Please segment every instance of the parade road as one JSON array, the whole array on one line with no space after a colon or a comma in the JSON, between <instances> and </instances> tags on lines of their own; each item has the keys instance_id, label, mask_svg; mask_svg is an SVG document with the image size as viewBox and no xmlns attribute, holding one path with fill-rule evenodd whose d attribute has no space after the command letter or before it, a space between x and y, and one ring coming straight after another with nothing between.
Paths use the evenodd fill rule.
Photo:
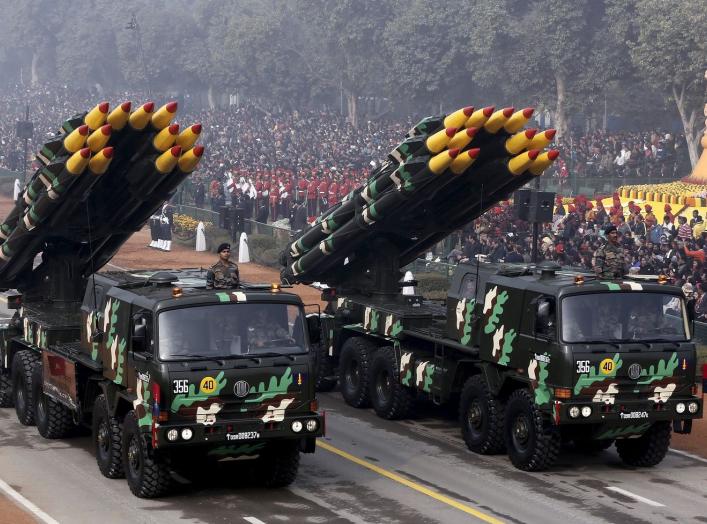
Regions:
<instances>
[{"instance_id":1,"label":"parade road","mask_svg":"<svg viewBox=\"0 0 707 524\"><path fill-rule=\"evenodd\" d=\"M424 405L416 420L391 422L379 419L369 410L356 410L343 403L338 393L320 394L320 404L327 413L327 437L321 440L315 455L303 455L298 479L289 488L269 490L251 486L237 463L202 468L189 480L182 478L174 494L156 501L134 498L125 481L102 478L96 465L89 435L56 441L44 440L33 427L20 426L12 409L0 409L0 491L24 502L29 515L41 522L79 523L158 522L330 523L513 522L613 522L617 523L664 522L705 522L707 513L707 461L671 451L660 465L649 470L625 467L613 449L585 456L564 450L557 465L547 472L530 474L515 469L505 456L478 456L466 450L453 417L429 416Z\"/></svg>"}]
</instances>

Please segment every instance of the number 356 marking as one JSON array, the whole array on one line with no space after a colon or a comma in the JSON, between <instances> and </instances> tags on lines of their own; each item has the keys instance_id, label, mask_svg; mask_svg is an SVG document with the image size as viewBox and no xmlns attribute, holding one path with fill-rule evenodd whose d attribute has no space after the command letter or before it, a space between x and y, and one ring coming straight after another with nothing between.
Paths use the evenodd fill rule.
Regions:
<instances>
[{"instance_id":1,"label":"number 356 marking","mask_svg":"<svg viewBox=\"0 0 707 524\"><path fill-rule=\"evenodd\" d=\"M174 388L173 391L174 394L187 393L188 393L188 380L184 379L179 379L181 380L174 380L173 383Z\"/></svg>"},{"instance_id":2,"label":"number 356 marking","mask_svg":"<svg viewBox=\"0 0 707 524\"><path fill-rule=\"evenodd\" d=\"M588 360L578 360L577 362L576 360L577 368L576 372L579 373L589 373L590 369L590 361Z\"/></svg>"}]
</instances>

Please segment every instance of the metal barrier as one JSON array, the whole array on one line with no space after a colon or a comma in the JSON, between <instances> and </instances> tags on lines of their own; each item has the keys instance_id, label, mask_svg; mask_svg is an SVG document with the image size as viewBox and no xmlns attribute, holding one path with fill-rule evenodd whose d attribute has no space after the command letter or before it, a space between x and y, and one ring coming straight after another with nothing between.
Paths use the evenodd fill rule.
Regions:
<instances>
[{"instance_id":1,"label":"metal barrier","mask_svg":"<svg viewBox=\"0 0 707 524\"><path fill-rule=\"evenodd\" d=\"M219 213L211 210L184 205L175 205L175 213L186 215L203 222L211 222L215 227L219 227Z\"/></svg>"}]
</instances>

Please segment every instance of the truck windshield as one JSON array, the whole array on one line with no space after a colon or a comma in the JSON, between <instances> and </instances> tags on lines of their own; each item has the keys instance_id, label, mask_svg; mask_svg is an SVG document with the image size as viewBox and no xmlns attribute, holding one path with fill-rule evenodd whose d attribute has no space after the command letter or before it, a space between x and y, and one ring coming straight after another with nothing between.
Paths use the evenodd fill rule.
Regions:
<instances>
[{"instance_id":1,"label":"truck windshield","mask_svg":"<svg viewBox=\"0 0 707 524\"><path fill-rule=\"evenodd\" d=\"M243 303L218 305L198 306L163 311L158 317L158 345L160 358L166 360L192 358L235 358L279 354L286 355L306 352L304 333L304 316L301 308L294 305L262 303Z\"/></svg>"},{"instance_id":2,"label":"truck windshield","mask_svg":"<svg viewBox=\"0 0 707 524\"><path fill-rule=\"evenodd\" d=\"M678 296L658 293L616 292L601 293L570 296L563 299L561 308L562 338L564 342L573 343L589 342L654 341L686 341L688 331L685 310L684 300Z\"/></svg>"}]
</instances>

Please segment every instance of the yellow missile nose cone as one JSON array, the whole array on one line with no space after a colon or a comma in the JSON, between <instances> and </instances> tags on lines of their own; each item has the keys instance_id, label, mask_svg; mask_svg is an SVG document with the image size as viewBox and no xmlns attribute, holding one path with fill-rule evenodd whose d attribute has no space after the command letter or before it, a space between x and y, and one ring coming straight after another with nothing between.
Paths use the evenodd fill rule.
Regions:
<instances>
[{"instance_id":1,"label":"yellow missile nose cone","mask_svg":"<svg viewBox=\"0 0 707 524\"><path fill-rule=\"evenodd\" d=\"M460 150L458 149L452 149L450 150L444 151L434 156L429 160L428 164L428 168L431 172L435 174L439 174L445 171L449 167L452 162L459 154Z\"/></svg>"},{"instance_id":2,"label":"yellow missile nose cone","mask_svg":"<svg viewBox=\"0 0 707 524\"><path fill-rule=\"evenodd\" d=\"M192 148L196 142L199 137L202 130L202 124L195 124L188 127L183 131L179 135L176 140L176 144L180 146L183 150L187 150Z\"/></svg>"},{"instance_id":3,"label":"yellow missile nose cone","mask_svg":"<svg viewBox=\"0 0 707 524\"><path fill-rule=\"evenodd\" d=\"M449 127L441 130L428 137L426 141L426 146L429 151L433 153L438 153L447 147L450 141L457 131L456 128Z\"/></svg>"},{"instance_id":4,"label":"yellow missile nose cone","mask_svg":"<svg viewBox=\"0 0 707 524\"><path fill-rule=\"evenodd\" d=\"M150 120L151 117L154 110L154 102L147 102L141 106L136 110L130 114L129 119L129 123L130 127L136 130L141 130L145 128Z\"/></svg>"},{"instance_id":5,"label":"yellow missile nose cone","mask_svg":"<svg viewBox=\"0 0 707 524\"><path fill-rule=\"evenodd\" d=\"M64 149L70 153L74 153L83 148L86 142L89 131L89 125L83 125L75 129L64 138L63 145Z\"/></svg>"},{"instance_id":6,"label":"yellow missile nose cone","mask_svg":"<svg viewBox=\"0 0 707 524\"><path fill-rule=\"evenodd\" d=\"M550 150L539 155L532 163L528 169L533 175L538 176L542 174L559 156L559 150Z\"/></svg>"},{"instance_id":7,"label":"yellow missile nose cone","mask_svg":"<svg viewBox=\"0 0 707 524\"><path fill-rule=\"evenodd\" d=\"M495 133L499 131L508 121L513 113L514 109L513 107L509 107L498 111L494 112L484 125L485 130L490 133Z\"/></svg>"},{"instance_id":8,"label":"yellow missile nose cone","mask_svg":"<svg viewBox=\"0 0 707 524\"><path fill-rule=\"evenodd\" d=\"M176 101L172 101L162 106L152 115L151 120L152 126L156 129L160 130L167 127L176 114L178 105Z\"/></svg>"},{"instance_id":9,"label":"yellow missile nose cone","mask_svg":"<svg viewBox=\"0 0 707 524\"><path fill-rule=\"evenodd\" d=\"M487 121L492 114L495 108L493 106L489 106L475 111L470 115L469 119L465 122L464 127L472 127L481 128Z\"/></svg>"},{"instance_id":10,"label":"yellow missile nose cone","mask_svg":"<svg viewBox=\"0 0 707 524\"><path fill-rule=\"evenodd\" d=\"M474 108L472 106L468 106L460 109L448 115L444 120L444 124L445 128L449 127L453 127L458 129L464 126L464 124L472 114L474 112Z\"/></svg>"},{"instance_id":11,"label":"yellow missile nose cone","mask_svg":"<svg viewBox=\"0 0 707 524\"><path fill-rule=\"evenodd\" d=\"M105 173L110 165L114 155L114 147L106 147L97 152L89 161L89 171L94 174L100 175Z\"/></svg>"},{"instance_id":12,"label":"yellow missile nose cone","mask_svg":"<svg viewBox=\"0 0 707 524\"><path fill-rule=\"evenodd\" d=\"M179 158L178 165L180 170L184 173L190 173L195 169L202 157L204 152L204 146L199 145L187 151Z\"/></svg>"},{"instance_id":13,"label":"yellow missile nose cone","mask_svg":"<svg viewBox=\"0 0 707 524\"><path fill-rule=\"evenodd\" d=\"M157 133L153 140L153 145L156 150L163 152L172 147L175 143L179 130L179 124L171 124Z\"/></svg>"},{"instance_id":14,"label":"yellow missile nose cone","mask_svg":"<svg viewBox=\"0 0 707 524\"><path fill-rule=\"evenodd\" d=\"M155 161L155 167L159 173L166 174L172 171L177 164L181 153L181 147L178 146L174 146L157 157Z\"/></svg>"},{"instance_id":15,"label":"yellow missile nose cone","mask_svg":"<svg viewBox=\"0 0 707 524\"><path fill-rule=\"evenodd\" d=\"M529 129L517 133L506 140L504 145L507 152L512 155L515 155L526 149L538 130L533 129Z\"/></svg>"},{"instance_id":16,"label":"yellow missile nose cone","mask_svg":"<svg viewBox=\"0 0 707 524\"><path fill-rule=\"evenodd\" d=\"M72 155L66 160L65 167L66 171L73 175L77 175L82 173L88 165L91 153L89 148L83 148Z\"/></svg>"},{"instance_id":17,"label":"yellow missile nose cone","mask_svg":"<svg viewBox=\"0 0 707 524\"><path fill-rule=\"evenodd\" d=\"M511 158L508 164L508 168L509 172L513 175L519 175L525 172L532 163L538 156L540 152L539 150L532 150L523 153L515 157Z\"/></svg>"},{"instance_id":18,"label":"yellow missile nose cone","mask_svg":"<svg viewBox=\"0 0 707 524\"><path fill-rule=\"evenodd\" d=\"M112 133L112 128L110 124L107 124L102 126L98 129L93 132L87 139L86 144L88 146L92 153L96 153L105 147Z\"/></svg>"},{"instance_id":19,"label":"yellow missile nose cone","mask_svg":"<svg viewBox=\"0 0 707 524\"><path fill-rule=\"evenodd\" d=\"M130 115L131 107L131 102L126 101L116 108L110 112L107 117L106 122L111 125L112 129L115 131L119 131L123 129L127 123Z\"/></svg>"},{"instance_id":20,"label":"yellow missile nose cone","mask_svg":"<svg viewBox=\"0 0 707 524\"><path fill-rule=\"evenodd\" d=\"M471 127L469 128L463 129L455 134L449 142L448 147L450 149L457 148L462 149L468 145L471 142L478 131L478 128Z\"/></svg>"},{"instance_id":21,"label":"yellow missile nose cone","mask_svg":"<svg viewBox=\"0 0 707 524\"><path fill-rule=\"evenodd\" d=\"M452 162L450 166L450 171L456 175L462 174L465 171L474 163L478 156L480 152L480 148L473 148L458 155Z\"/></svg>"},{"instance_id":22,"label":"yellow missile nose cone","mask_svg":"<svg viewBox=\"0 0 707 524\"><path fill-rule=\"evenodd\" d=\"M512 114L508 121L507 121L503 127L505 131L512 134L517 132L527 123L534 112L534 108L526 108Z\"/></svg>"},{"instance_id":23,"label":"yellow missile nose cone","mask_svg":"<svg viewBox=\"0 0 707 524\"><path fill-rule=\"evenodd\" d=\"M552 141L556 133L556 129L548 129L548 130L538 133L535 135L528 146L529 148L534 149L542 149L548 146Z\"/></svg>"},{"instance_id":24,"label":"yellow missile nose cone","mask_svg":"<svg viewBox=\"0 0 707 524\"><path fill-rule=\"evenodd\" d=\"M109 106L108 102L102 102L89 111L84 118L84 123L89 126L90 130L95 130L102 126L105 122L108 114Z\"/></svg>"}]
</instances>

